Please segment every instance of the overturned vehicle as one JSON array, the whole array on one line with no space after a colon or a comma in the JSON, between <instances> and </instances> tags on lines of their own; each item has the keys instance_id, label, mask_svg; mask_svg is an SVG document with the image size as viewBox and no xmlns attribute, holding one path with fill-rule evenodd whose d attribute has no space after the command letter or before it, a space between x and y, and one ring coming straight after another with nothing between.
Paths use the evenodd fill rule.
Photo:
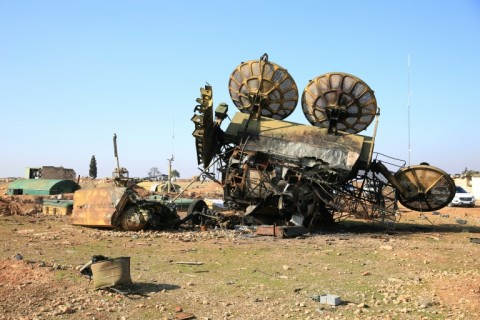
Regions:
<instances>
[{"instance_id":1,"label":"overturned vehicle","mask_svg":"<svg viewBox=\"0 0 480 320\"><path fill-rule=\"evenodd\" d=\"M229 93L238 110L224 131L220 126L227 117L228 105L221 102L214 112L212 87L208 85L200 89L201 94L192 119L195 126L194 133L198 163L202 172L222 185L224 192L224 204L240 213L248 222L260 224L294 225L308 227L334 222L349 216L353 216L370 220L395 221L398 214L397 201L407 208L418 211L435 211L449 204L455 193L455 185L450 176L443 171L426 163L405 167L405 162L373 151L380 112L374 93L365 82L353 75L339 72L326 73L315 78L307 84L301 97L301 106L310 125L284 121L297 107L299 95L296 83L287 70L269 60L265 53L260 59L243 62L233 71L229 79ZM208 217L212 214L205 206L198 203L189 213ZM374 136L359 135L375 120Z\"/></svg>"},{"instance_id":2,"label":"overturned vehicle","mask_svg":"<svg viewBox=\"0 0 480 320\"><path fill-rule=\"evenodd\" d=\"M117 165L113 173L113 185L90 189L80 189L75 192L73 198L73 208L70 220L73 225L124 230L127 231L137 231L147 229L163 229L176 226L180 224L181 220L177 212L175 203L172 201L160 201L145 199L140 196L135 190L135 180L128 178L128 170L120 166L117 147L117 135L114 133L113 140L114 154Z\"/></svg>"},{"instance_id":3,"label":"overturned vehicle","mask_svg":"<svg viewBox=\"0 0 480 320\"><path fill-rule=\"evenodd\" d=\"M82 189L75 192L73 198L73 209L71 217L71 224L76 225L103 228L117 229L129 231L137 231L145 229L163 229L178 225L180 222L180 218L173 203L164 203L156 201L149 201L142 198L130 187L113 186L90 189Z\"/></svg>"}]
</instances>

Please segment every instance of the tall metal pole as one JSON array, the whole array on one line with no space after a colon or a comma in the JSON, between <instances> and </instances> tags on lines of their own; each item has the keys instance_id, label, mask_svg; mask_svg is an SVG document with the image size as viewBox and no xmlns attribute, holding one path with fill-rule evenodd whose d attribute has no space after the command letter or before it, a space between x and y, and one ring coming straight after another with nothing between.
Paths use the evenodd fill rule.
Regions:
<instances>
[{"instance_id":1,"label":"tall metal pole","mask_svg":"<svg viewBox=\"0 0 480 320\"><path fill-rule=\"evenodd\" d=\"M114 155L116 159L117 165L117 173L119 179L121 177L120 170L118 154L117 149L117 141L116 143L117 136L115 132L113 137L114 151Z\"/></svg>"},{"instance_id":2,"label":"tall metal pole","mask_svg":"<svg viewBox=\"0 0 480 320\"><path fill-rule=\"evenodd\" d=\"M379 120L380 113L380 109L379 107L375 117L376 121L375 120L375 125L372 137L372 140L370 150L367 164L370 164L372 160L373 156L373 153L376 136Z\"/></svg>"},{"instance_id":3,"label":"tall metal pole","mask_svg":"<svg viewBox=\"0 0 480 320\"><path fill-rule=\"evenodd\" d=\"M170 193L171 191L171 177L172 179L171 170L171 163L174 159L172 154L172 158L168 159L167 159L169 163L168 168L168 175L167 192Z\"/></svg>"},{"instance_id":4,"label":"tall metal pole","mask_svg":"<svg viewBox=\"0 0 480 320\"><path fill-rule=\"evenodd\" d=\"M173 117L173 121L172 138L172 157L169 159L167 159L169 163L168 168L168 179L167 192L170 193L171 191L171 187L172 171L171 164L172 166L172 161L174 161L173 151L174 143L174 119Z\"/></svg>"},{"instance_id":5,"label":"tall metal pole","mask_svg":"<svg viewBox=\"0 0 480 320\"><path fill-rule=\"evenodd\" d=\"M408 166L410 166L411 162L411 138L410 131L411 127L410 122L410 118L411 98L411 85L410 80L411 82L410 71L410 54L408 54L408 90L407 97L408 117Z\"/></svg>"}]
</instances>

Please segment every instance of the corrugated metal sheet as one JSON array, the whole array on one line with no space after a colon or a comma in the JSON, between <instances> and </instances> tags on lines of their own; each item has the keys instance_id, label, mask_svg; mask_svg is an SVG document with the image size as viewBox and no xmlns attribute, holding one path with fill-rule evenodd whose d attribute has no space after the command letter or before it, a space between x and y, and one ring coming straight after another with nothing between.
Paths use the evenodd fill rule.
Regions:
<instances>
[{"instance_id":1,"label":"corrugated metal sheet","mask_svg":"<svg viewBox=\"0 0 480 320\"><path fill-rule=\"evenodd\" d=\"M226 130L224 138L227 143L240 144L246 133L248 137L241 151L261 152L284 162L288 161L292 164L301 168L316 168L317 174L322 170L326 175L335 170L340 176L339 180L345 179L357 163L361 165L368 161L369 152L364 146L371 138L353 134L339 133L335 135L327 133L328 129L262 117L260 121L249 121L250 114L237 112Z\"/></svg>"},{"instance_id":2,"label":"corrugated metal sheet","mask_svg":"<svg viewBox=\"0 0 480 320\"><path fill-rule=\"evenodd\" d=\"M310 160L313 158L320 160L333 168L337 168L349 171L360 157L365 137L358 135L340 133L336 135L327 134L327 129L285 121L281 121L262 117L260 121L251 121L246 129L246 125L250 115L245 113L237 112L232 120L225 133L225 138L227 142L238 143L243 137L243 131L250 135L247 150L263 152L269 154L300 161Z\"/></svg>"},{"instance_id":3,"label":"corrugated metal sheet","mask_svg":"<svg viewBox=\"0 0 480 320\"><path fill-rule=\"evenodd\" d=\"M11 182L7 187L6 194L13 195L52 195L64 193L72 193L81 188L78 184L73 181L69 180L47 179L21 179Z\"/></svg>"}]
</instances>

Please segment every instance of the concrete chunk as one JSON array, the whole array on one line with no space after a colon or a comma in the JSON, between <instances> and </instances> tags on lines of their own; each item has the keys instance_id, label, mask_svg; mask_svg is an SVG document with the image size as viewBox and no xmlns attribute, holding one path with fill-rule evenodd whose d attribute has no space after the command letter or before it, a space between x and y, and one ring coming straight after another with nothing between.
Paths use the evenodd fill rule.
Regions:
<instances>
[{"instance_id":1,"label":"concrete chunk","mask_svg":"<svg viewBox=\"0 0 480 320\"><path fill-rule=\"evenodd\" d=\"M336 295L328 294L324 294L322 295L317 295L312 297L312 299L320 303L324 304L328 304L334 306L341 304L341 300L340 296Z\"/></svg>"}]
</instances>

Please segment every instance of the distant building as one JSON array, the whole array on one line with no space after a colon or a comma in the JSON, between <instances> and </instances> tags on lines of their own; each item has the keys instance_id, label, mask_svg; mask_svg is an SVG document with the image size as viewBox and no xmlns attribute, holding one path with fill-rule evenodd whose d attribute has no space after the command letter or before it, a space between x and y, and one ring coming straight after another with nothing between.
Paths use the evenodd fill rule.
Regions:
<instances>
[{"instance_id":1,"label":"distant building","mask_svg":"<svg viewBox=\"0 0 480 320\"><path fill-rule=\"evenodd\" d=\"M11 195L54 195L66 193L72 193L81 188L76 182L69 180L47 179L20 179L12 182L7 185L6 194Z\"/></svg>"},{"instance_id":2,"label":"distant building","mask_svg":"<svg viewBox=\"0 0 480 320\"><path fill-rule=\"evenodd\" d=\"M61 167L45 166L41 166L43 167L29 168L27 167L25 171L25 179L48 179L69 180L76 181L76 172L72 169L68 169Z\"/></svg>"}]
</instances>

